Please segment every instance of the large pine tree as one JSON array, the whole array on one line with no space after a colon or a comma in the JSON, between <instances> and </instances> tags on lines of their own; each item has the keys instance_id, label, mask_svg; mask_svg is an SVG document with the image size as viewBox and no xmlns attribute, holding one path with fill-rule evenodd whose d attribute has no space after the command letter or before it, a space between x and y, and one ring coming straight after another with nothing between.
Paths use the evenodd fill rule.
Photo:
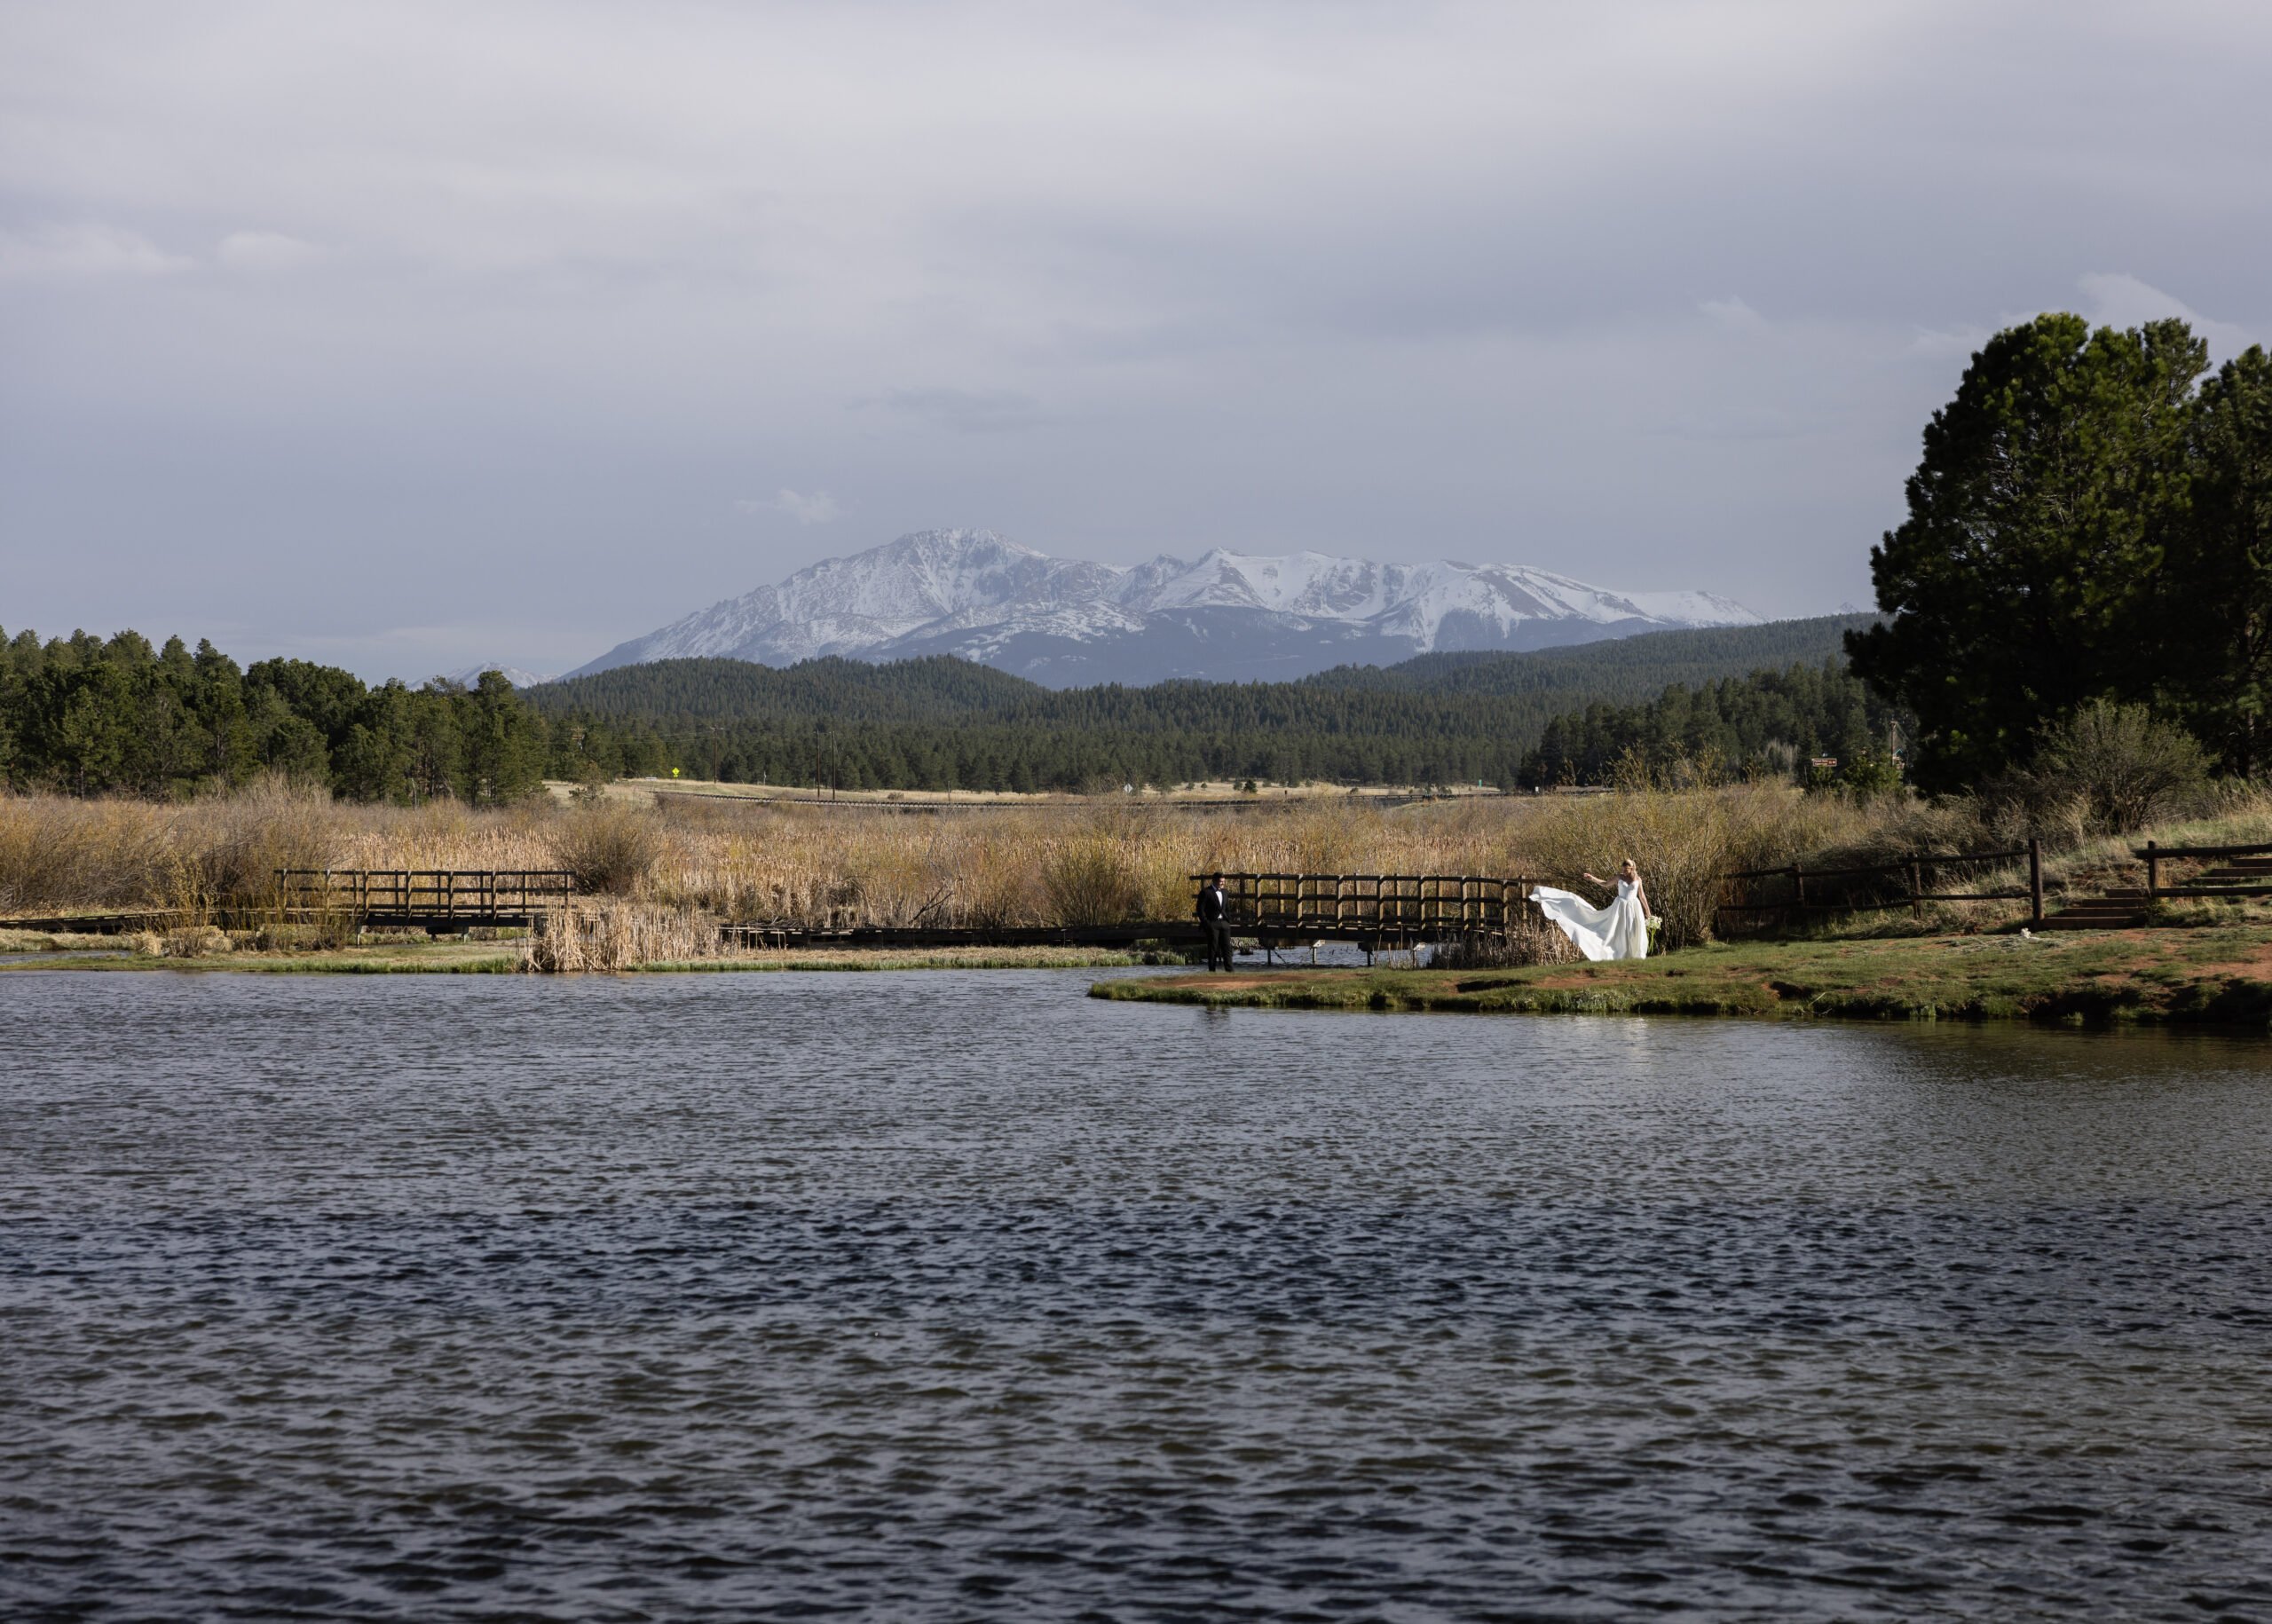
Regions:
<instances>
[{"instance_id":1,"label":"large pine tree","mask_svg":"<svg viewBox=\"0 0 2272 1624\"><path fill-rule=\"evenodd\" d=\"M2079 317L2053 313L1996 335L1971 360L1954 398L1926 427L1922 462L1907 484L1908 519L1871 553L1879 607L1891 621L1846 637L1855 673L1916 716L1921 732L1911 764L1921 787L1945 791L1980 780L2026 757L2039 728L2094 698L2147 698L2165 688L2173 673L2158 639L2147 635L2165 554L2183 518L2191 386L2207 366L2205 348L2180 321L2156 322L2129 332L2090 328Z\"/></svg>"},{"instance_id":2,"label":"large pine tree","mask_svg":"<svg viewBox=\"0 0 2272 1624\"><path fill-rule=\"evenodd\" d=\"M2188 444L2189 476L2186 517L2171 547L2155 641L2166 653L2177 712L2230 772L2250 777L2272 764L2272 356L2253 346L2205 382L2197 401Z\"/></svg>"}]
</instances>

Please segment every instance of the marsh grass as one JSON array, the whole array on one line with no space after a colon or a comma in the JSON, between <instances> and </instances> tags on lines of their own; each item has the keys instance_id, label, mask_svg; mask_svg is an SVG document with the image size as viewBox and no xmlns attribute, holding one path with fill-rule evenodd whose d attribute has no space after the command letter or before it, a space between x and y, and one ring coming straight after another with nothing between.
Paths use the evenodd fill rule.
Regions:
<instances>
[{"instance_id":1,"label":"marsh grass","mask_svg":"<svg viewBox=\"0 0 2272 1624\"><path fill-rule=\"evenodd\" d=\"M526 972L540 974L626 970L655 961L688 961L715 957L721 951L718 924L692 908L611 899L597 903L574 903L546 911L532 935L517 944L517 966Z\"/></svg>"},{"instance_id":2,"label":"marsh grass","mask_svg":"<svg viewBox=\"0 0 2272 1624\"><path fill-rule=\"evenodd\" d=\"M844 815L820 807L674 804L659 811L621 800L484 811L453 804L415 809L343 805L276 780L238 794L177 805L0 796L0 909L12 913L172 906L183 928L212 923L223 909L257 919L272 904L277 868L533 870L568 865L588 877L587 889L622 906L577 929L597 957L701 958L706 950L665 950L667 930L714 931L715 922L986 927L1188 918L1194 874L1249 871L1477 875L1544 881L1605 899L1581 872L1607 874L1628 855L1642 868L1668 949L1709 941L1720 873L1803 861L1818 868L2024 843L1999 805L1803 794L1770 783L1680 788L1637 782L1613 794L1476 799L1392 808L1316 800L1222 814L1108 803L1092 809L1005 808L941 816ZM2046 890L2053 899L2143 879L2130 848L2144 838L2094 835L2084 821L2046 832ZM2243 787L2205 790L2152 834L2165 844L2272 844L2272 794ZM1846 926L1892 934L1984 927L2013 912L2006 904L1937 910L1924 923L1862 915ZM1981 884L2024 887L2024 863ZM318 931L335 946L353 930L344 918Z\"/></svg>"},{"instance_id":3,"label":"marsh grass","mask_svg":"<svg viewBox=\"0 0 2272 1624\"><path fill-rule=\"evenodd\" d=\"M276 869L330 865L340 849L343 820L326 792L295 784L280 776L264 778L233 794L178 805L36 796L0 797L0 908L12 911L64 908L172 908L187 924L206 924L221 907L256 907L273 903Z\"/></svg>"},{"instance_id":4,"label":"marsh grass","mask_svg":"<svg viewBox=\"0 0 2272 1624\"><path fill-rule=\"evenodd\" d=\"M1439 944L1432 948L1427 964L1428 968L1458 971L1494 969L1580 962L1583 956L1563 931L1554 926L1526 919L1521 926L1499 937L1469 937Z\"/></svg>"}]
</instances>

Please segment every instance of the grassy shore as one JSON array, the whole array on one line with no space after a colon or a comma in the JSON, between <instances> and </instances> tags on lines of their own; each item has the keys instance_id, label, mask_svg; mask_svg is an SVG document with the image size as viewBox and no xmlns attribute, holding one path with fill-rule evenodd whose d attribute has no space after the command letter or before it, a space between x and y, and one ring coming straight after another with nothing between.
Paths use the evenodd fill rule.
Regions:
<instances>
[{"instance_id":1,"label":"grassy shore","mask_svg":"<svg viewBox=\"0 0 2272 1624\"><path fill-rule=\"evenodd\" d=\"M2272 923L2240 923L2179 930L1945 936L1873 941L1826 941L1707 946L1641 961L1489 971L1278 970L1100 981L1091 996L1107 999L1310 1010L1390 1010L1548 1013L1661 1013L1894 1020L2026 1020L2074 1024L2203 1022L2263 1027L2272 1023Z\"/></svg>"}]
</instances>

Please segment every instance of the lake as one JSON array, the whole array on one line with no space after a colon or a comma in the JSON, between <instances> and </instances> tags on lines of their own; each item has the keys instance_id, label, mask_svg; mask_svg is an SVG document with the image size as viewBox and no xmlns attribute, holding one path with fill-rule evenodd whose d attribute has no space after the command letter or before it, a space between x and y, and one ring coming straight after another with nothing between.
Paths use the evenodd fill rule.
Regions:
<instances>
[{"instance_id":1,"label":"lake","mask_svg":"<svg viewBox=\"0 0 2272 1624\"><path fill-rule=\"evenodd\" d=\"M556 978L14 973L0 977L0 1611L15 1619L1472 1619L2272 1618L2272 1048L2252 1037L1654 1020L1227 1013L1086 999L1092 971Z\"/></svg>"}]
</instances>

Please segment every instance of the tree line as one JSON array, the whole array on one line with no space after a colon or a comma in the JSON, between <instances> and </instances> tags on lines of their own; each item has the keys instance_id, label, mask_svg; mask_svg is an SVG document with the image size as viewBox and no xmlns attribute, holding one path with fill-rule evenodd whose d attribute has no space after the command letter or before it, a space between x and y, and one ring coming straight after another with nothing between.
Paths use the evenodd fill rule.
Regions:
<instances>
[{"instance_id":1,"label":"tree line","mask_svg":"<svg viewBox=\"0 0 2272 1624\"><path fill-rule=\"evenodd\" d=\"M438 681L414 689L397 680L371 687L348 671L296 659L266 659L246 668L201 639L193 651L177 635L159 647L130 629L104 640L82 631L44 643L28 629L0 641L0 786L83 794L122 793L161 798L240 784L263 771L278 771L355 800L505 802L536 792L547 776L613 777L666 769L669 749L651 728L601 722L554 721L530 709L500 674L490 672L471 687Z\"/></svg>"},{"instance_id":2,"label":"tree line","mask_svg":"<svg viewBox=\"0 0 2272 1624\"><path fill-rule=\"evenodd\" d=\"M1668 633L1529 654L1440 655L1278 683L1174 682L1054 691L1012 674L944 656L880 665L828 658L780 669L720 658L661 661L517 692L495 672L471 685L367 683L338 667L278 658L243 667L206 642L154 646L138 634L0 640L0 776L10 787L166 797L278 770L357 800L501 802L533 792L545 778L588 781L665 775L851 789L1054 791L1223 780L1503 785L1600 781L1626 753L1747 756L1780 740L1799 750L1842 749L1855 725L1878 726L1855 685L1817 669L1854 616L1772 626ZM1729 675L1736 659L1795 650L1808 655L1792 672ZM1703 673L1696 690L1667 681Z\"/></svg>"},{"instance_id":3,"label":"tree line","mask_svg":"<svg viewBox=\"0 0 2272 1624\"><path fill-rule=\"evenodd\" d=\"M1526 755L1520 776L1525 785L1606 784L1637 764L1655 777L1696 769L1707 777L1787 776L1803 782L1877 787L1897 782L1908 721L1835 659L1686 687L1668 686L1656 700L1621 706L1600 702L1550 721L1536 749ZM1817 759L1834 761L1837 766L1817 772Z\"/></svg>"}]
</instances>

